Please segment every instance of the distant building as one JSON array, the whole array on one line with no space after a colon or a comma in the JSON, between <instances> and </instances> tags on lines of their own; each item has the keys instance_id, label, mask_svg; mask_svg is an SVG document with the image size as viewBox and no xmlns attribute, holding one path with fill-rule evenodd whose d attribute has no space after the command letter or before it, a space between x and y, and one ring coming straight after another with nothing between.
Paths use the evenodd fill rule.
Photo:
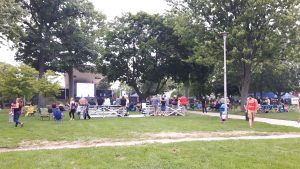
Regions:
<instances>
[{"instance_id":1,"label":"distant building","mask_svg":"<svg viewBox=\"0 0 300 169\"><path fill-rule=\"evenodd\" d=\"M75 69L74 70L73 76L74 80L73 84L74 88L74 94L76 97L77 91L77 83L85 83L94 84L94 86L95 86L105 77L101 74L86 72L81 72ZM65 88L66 90L65 93L70 93L69 92L70 85L69 82L69 77L67 73L64 74ZM94 87L94 94L96 94L96 90ZM66 95L68 94L64 94Z\"/></svg>"}]
</instances>

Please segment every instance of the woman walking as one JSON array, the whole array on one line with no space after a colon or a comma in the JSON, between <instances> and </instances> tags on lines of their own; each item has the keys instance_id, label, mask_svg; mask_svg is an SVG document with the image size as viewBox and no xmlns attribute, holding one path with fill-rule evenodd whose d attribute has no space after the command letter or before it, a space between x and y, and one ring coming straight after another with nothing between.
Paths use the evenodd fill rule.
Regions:
<instances>
[{"instance_id":1,"label":"woman walking","mask_svg":"<svg viewBox=\"0 0 300 169\"><path fill-rule=\"evenodd\" d=\"M250 95L247 100L246 106L247 114L248 112L249 123L249 127L252 128L253 126L255 116L257 112L258 104L257 100Z\"/></svg>"},{"instance_id":2,"label":"woman walking","mask_svg":"<svg viewBox=\"0 0 300 169\"><path fill-rule=\"evenodd\" d=\"M22 98L17 98L16 101L14 108L13 106L14 110L13 113L14 117L15 127L18 127L19 124L22 128L24 123L21 123L19 120L20 116L23 111L23 103L21 99Z\"/></svg>"}]
</instances>

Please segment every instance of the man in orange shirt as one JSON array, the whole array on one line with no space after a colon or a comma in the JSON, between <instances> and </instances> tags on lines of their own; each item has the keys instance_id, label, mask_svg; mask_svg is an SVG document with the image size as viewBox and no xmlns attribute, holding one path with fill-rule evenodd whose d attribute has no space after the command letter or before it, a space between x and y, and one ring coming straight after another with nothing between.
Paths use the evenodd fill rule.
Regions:
<instances>
[{"instance_id":1,"label":"man in orange shirt","mask_svg":"<svg viewBox=\"0 0 300 169\"><path fill-rule=\"evenodd\" d=\"M254 121L255 115L257 112L258 104L257 100L250 95L247 100L246 109L248 113L249 123L249 127L252 128Z\"/></svg>"}]
</instances>

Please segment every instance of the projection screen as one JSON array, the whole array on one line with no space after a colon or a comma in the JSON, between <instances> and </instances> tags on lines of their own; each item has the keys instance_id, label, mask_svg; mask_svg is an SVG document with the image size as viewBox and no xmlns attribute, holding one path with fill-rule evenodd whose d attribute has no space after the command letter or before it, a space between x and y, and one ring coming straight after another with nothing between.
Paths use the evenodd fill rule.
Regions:
<instances>
[{"instance_id":1,"label":"projection screen","mask_svg":"<svg viewBox=\"0 0 300 169\"><path fill-rule=\"evenodd\" d=\"M77 83L76 90L76 97L95 97L95 84L93 83Z\"/></svg>"}]
</instances>

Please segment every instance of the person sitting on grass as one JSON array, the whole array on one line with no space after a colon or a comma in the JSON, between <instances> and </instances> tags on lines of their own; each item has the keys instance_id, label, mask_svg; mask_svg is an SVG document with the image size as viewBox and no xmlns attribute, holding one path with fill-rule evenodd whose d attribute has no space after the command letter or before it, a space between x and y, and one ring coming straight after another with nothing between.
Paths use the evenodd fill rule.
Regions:
<instances>
[{"instance_id":1,"label":"person sitting on grass","mask_svg":"<svg viewBox=\"0 0 300 169\"><path fill-rule=\"evenodd\" d=\"M56 104L52 104L52 108L53 116L54 121L62 121L62 112L58 107L57 109Z\"/></svg>"}]
</instances>

